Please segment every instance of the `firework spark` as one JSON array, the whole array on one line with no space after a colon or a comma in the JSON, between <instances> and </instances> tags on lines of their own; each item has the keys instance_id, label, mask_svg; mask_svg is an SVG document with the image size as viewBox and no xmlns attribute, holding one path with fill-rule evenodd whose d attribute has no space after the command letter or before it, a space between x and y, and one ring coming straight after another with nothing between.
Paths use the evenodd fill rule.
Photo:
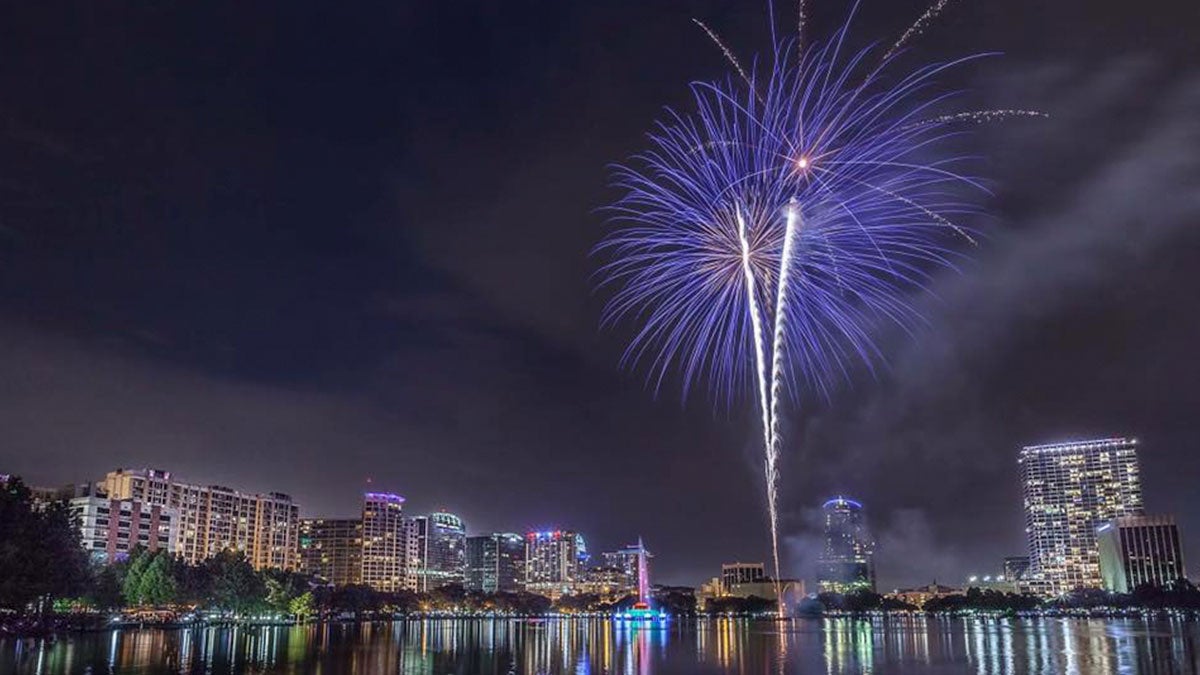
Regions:
<instances>
[{"instance_id":1,"label":"firework spark","mask_svg":"<svg viewBox=\"0 0 1200 675\"><path fill-rule=\"evenodd\" d=\"M904 130L930 124L943 124L957 122L970 122L979 124L1020 117L1031 117L1046 118L1050 116L1043 111L1016 109L993 109L969 111L943 115L926 120L922 120L905 126Z\"/></svg>"},{"instance_id":2,"label":"firework spark","mask_svg":"<svg viewBox=\"0 0 1200 675\"><path fill-rule=\"evenodd\" d=\"M692 18L692 21L703 30L710 39L722 52L725 57L731 64L747 85L753 90L754 86L752 81L734 54L724 43L716 32L699 19Z\"/></svg>"},{"instance_id":3,"label":"firework spark","mask_svg":"<svg viewBox=\"0 0 1200 675\"><path fill-rule=\"evenodd\" d=\"M951 0L936 0L901 36L883 56L882 61L886 62L909 42L922 34L930 23L939 15Z\"/></svg>"},{"instance_id":4,"label":"firework spark","mask_svg":"<svg viewBox=\"0 0 1200 675\"><path fill-rule=\"evenodd\" d=\"M939 113L949 96L938 89L937 77L971 58L932 64L892 75L891 51L879 65L866 67L872 50L841 53L849 21L827 43L811 43L796 60L799 37L772 42L773 55L748 72L707 24L696 22L722 51L738 76L692 86L696 109L688 115L671 111L650 136L650 149L614 171L623 196L611 207L617 226L597 248L608 259L600 269L601 285L612 288L603 323L632 320L640 324L622 360L646 368L653 387L661 390L669 370L678 369L684 394L703 380L719 401L730 403L754 391L762 424L767 501L775 579L781 579L778 551L778 484L783 398L800 401L810 393L824 397L860 363L872 368L881 358L873 338L882 323L910 330L920 321L909 299L924 290L935 270L953 266L963 243L975 241L957 219L976 212L971 196L984 188L960 167L968 159L949 150L958 124L1039 113L1014 110ZM909 29L919 33L946 3L940 1ZM892 51L912 39L907 32Z\"/></svg>"}]
</instances>

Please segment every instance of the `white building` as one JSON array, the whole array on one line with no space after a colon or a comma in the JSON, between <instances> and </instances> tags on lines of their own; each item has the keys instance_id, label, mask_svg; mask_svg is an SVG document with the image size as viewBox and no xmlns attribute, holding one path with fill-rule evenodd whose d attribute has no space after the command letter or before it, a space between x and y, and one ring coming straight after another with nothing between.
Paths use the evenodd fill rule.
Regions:
<instances>
[{"instance_id":1,"label":"white building","mask_svg":"<svg viewBox=\"0 0 1200 675\"><path fill-rule=\"evenodd\" d=\"M1111 438L1078 442L1028 446L1021 451L1019 461L1030 554L1030 586L1036 592L1047 595L1058 595L1080 588L1100 588L1102 582L1096 530L1107 521L1123 516L1141 515L1143 508L1136 439Z\"/></svg>"},{"instance_id":2,"label":"white building","mask_svg":"<svg viewBox=\"0 0 1200 675\"><path fill-rule=\"evenodd\" d=\"M413 544L402 511L404 498L393 493L373 492L364 494L362 517L362 583L382 592L394 592L402 590L415 590L416 580L409 562L414 558Z\"/></svg>"},{"instance_id":3,"label":"white building","mask_svg":"<svg viewBox=\"0 0 1200 675\"><path fill-rule=\"evenodd\" d=\"M174 549L187 563L196 564L227 549L244 552L255 568L297 569L299 565L299 508L288 495L276 492L264 494L247 493L221 486L203 486L177 481L169 472L153 469L128 470L118 469L107 474L100 488L113 499L131 499L155 506L164 506L175 510L179 518Z\"/></svg>"}]
</instances>

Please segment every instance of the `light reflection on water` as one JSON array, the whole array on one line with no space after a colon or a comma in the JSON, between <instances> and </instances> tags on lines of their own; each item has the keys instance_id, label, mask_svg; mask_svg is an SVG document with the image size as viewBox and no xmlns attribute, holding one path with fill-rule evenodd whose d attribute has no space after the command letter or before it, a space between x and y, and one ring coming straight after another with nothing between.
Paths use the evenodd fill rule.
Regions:
<instances>
[{"instance_id":1,"label":"light reflection on water","mask_svg":"<svg viewBox=\"0 0 1200 675\"><path fill-rule=\"evenodd\" d=\"M869 620L842 618L780 622L722 619L670 622L664 626L636 626L601 620L418 620L387 623L309 625L298 627L208 628L185 630L124 630L73 636L48 644L35 641L0 640L0 673L51 675L65 674L268 673L360 674L399 673L418 675L472 674L677 675L696 673L870 673L961 672L985 674L1064 673L1200 673L1200 623L1173 621L1035 619L937 619L919 616Z\"/></svg>"}]
</instances>

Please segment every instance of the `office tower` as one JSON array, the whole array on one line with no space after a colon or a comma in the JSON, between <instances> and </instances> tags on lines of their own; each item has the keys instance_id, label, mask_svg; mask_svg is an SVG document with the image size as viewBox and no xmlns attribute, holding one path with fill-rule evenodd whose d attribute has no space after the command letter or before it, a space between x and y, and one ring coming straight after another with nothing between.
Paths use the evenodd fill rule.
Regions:
<instances>
[{"instance_id":1,"label":"office tower","mask_svg":"<svg viewBox=\"0 0 1200 675\"><path fill-rule=\"evenodd\" d=\"M643 549L639 545L629 545L619 551L602 553L603 567L610 570L616 570L619 574L620 589L632 592L639 588L641 582L640 577L639 565L641 561ZM645 551L646 564L655 557L649 551Z\"/></svg>"},{"instance_id":2,"label":"office tower","mask_svg":"<svg viewBox=\"0 0 1200 675\"><path fill-rule=\"evenodd\" d=\"M466 570L465 585L468 590L490 593L503 592L515 592L521 590L524 582L524 567L525 545L521 536L513 533L496 533L487 535L466 537Z\"/></svg>"},{"instance_id":3,"label":"office tower","mask_svg":"<svg viewBox=\"0 0 1200 675\"><path fill-rule=\"evenodd\" d=\"M559 531L531 532L527 533L525 541L526 555L526 588L531 591L556 597L561 594L572 592L574 584L582 581L587 557L586 546L582 536L572 531Z\"/></svg>"},{"instance_id":4,"label":"office tower","mask_svg":"<svg viewBox=\"0 0 1200 675\"><path fill-rule=\"evenodd\" d=\"M467 563L466 554L466 532L464 523L458 516L444 512L438 512L413 518L408 526L415 545L415 572L417 588L421 591L428 591L451 584L464 584Z\"/></svg>"},{"instance_id":5,"label":"office tower","mask_svg":"<svg viewBox=\"0 0 1200 675\"><path fill-rule=\"evenodd\" d=\"M245 493L222 486L203 486L177 481L169 472L153 469L130 470L119 469L108 473L99 488L113 499L131 499L153 506L164 506L177 512L175 553L188 563L197 564L225 550L243 551L255 569L276 568L292 570L298 567L299 508L288 495L276 492L261 494Z\"/></svg>"},{"instance_id":6,"label":"office tower","mask_svg":"<svg viewBox=\"0 0 1200 675\"><path fill-rule=\"evenodd\" d=\"M404 498L396 494L380 492L364 493L361 523L362 534L361 573L361 582L377 590L385 592L395 592L403 590L413 590L415 579L408 568L409 546L405 522L402 512Z\"/></svg>"},{"instance_id":7,"label":"office tower","mask_svg":"<svg viewBox=\"0 0 1200 675\"><path fill-rule=\"evenodd\" d=\"M1031 562L1029 556L1005 557L1003 568L1003 575L1006 580L1011 581L1021 581L1026 580L1030 572Z\"/></svg>"},{"instance_id":8,"label":"office tower","mask_svg":"<svg viewBox=\"0 0 1200 675\"><path fill-rule=\"evenodd\" d=\"M1099 588L1102 583L1096 529L1113 518L1141 514L1143 509L1136 439L1112 438L1078 442L1028 446L1020 452L1019 463L1031 563L1030 584L1036 592L1048 595L1060 595L1078 588Z\"/></svg>"},{"instance_id":9,"label":"office tower","mask_svg":"<svg viewBox=\"0 0 1200 675\"><path fill-rule=\"evenodd\" d=\"M406 538L409 545L408 569L414 581L415 589L420 592L428 592L427 579L425 571L428 554L428 531L429 521L427 516L413 516L405 519L404 526Z\"/></svg>"},{"instance_id":10,"label":"office tower","mask_svg":"<svg viewBox=\"0 0 1200 675\"><path fill-rule=\"evenodd\" d=\"M859 502L840 496L829 500L823 504L825 534L824 549L819 561L819 592L847 593L859 590L875 591L875 574L873 554L873 544L866 524L863 506Z\"/></svg>"},{"instance_id":11,"label":"office tower","mask_svg":"<svg viewBox=\"0 0 1200 675\"><path fill-rule=\"evenodd\" d=\"M71 498L68 502L71 510L78 520L83 547L97 562L112 563L126 558L133 549L139 546L150 552L165 551L175 554L178 518L175 509L159 505L152 505L133 499L112 499L104 496L88 495Z\"/></svg>"},{"instance_id":12,"label":"office tower","mask_svg":"<svg viewBox=\"0 0 1200 675\"><path fill-rule=\"evenodd\" d=\"M1187 578L1178 529L1172 516L1139 516L1118 517L1101 526L1097 534L1101 573L1104 589L1127 594L1141 585L1147 584L1162 587L1177 580Z\"/></svg>"},{"instance_id":13,"label":"office tower","mask_svg":"<svg viewBox=\"0 0 1200 675\"><path fill-rule=\"evenodd\" d=\"M446 585L463 583L466 565L466 530L464 522L456 515L444 512L437 512L429 515L428 520L426 571L430 588L435 588Z\"/></svg>"},{"instance_id":14,"label":"office tower","mask_svg":"<svg viewBox=\"0 0 1200 675\"><path fill-rule=\"evenodd\" d=\"M363 561L363 519L338 519L318 518L301 520L299 540L300 554L300 568L304 573L312 575L326 583L338 586L362 583Z\"/></svg>"}]
</instances>

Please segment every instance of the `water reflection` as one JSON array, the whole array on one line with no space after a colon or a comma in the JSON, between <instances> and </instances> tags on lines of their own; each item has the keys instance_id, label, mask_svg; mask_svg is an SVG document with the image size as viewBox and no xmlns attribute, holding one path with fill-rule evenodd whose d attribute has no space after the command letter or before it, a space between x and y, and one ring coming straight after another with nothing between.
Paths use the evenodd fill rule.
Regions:
<instances>
[{"instance_id":1,"label":"water reflection","mask_svg":"<svg viewBox=\"0 0 1200 675\"><path fill-rule=\"evenodd\" d=\"M52 643L0 639L0 673L51 675L85 673L210 673L217 675L247 672L280 673L424 674L469 673L500 675L535 673L670 675L689 673L906 673L932 670L997 674L1054 673L1200 673L1200 626L1182 621L1022 619L937 619L915 616L866 619L837 618L768 622L723 618L671 622L661 627L593 620L419 620L389 623L333 624L295 627L211 628L178 631L128 630L75 636Z\"/></svg>"}]
</instances>

